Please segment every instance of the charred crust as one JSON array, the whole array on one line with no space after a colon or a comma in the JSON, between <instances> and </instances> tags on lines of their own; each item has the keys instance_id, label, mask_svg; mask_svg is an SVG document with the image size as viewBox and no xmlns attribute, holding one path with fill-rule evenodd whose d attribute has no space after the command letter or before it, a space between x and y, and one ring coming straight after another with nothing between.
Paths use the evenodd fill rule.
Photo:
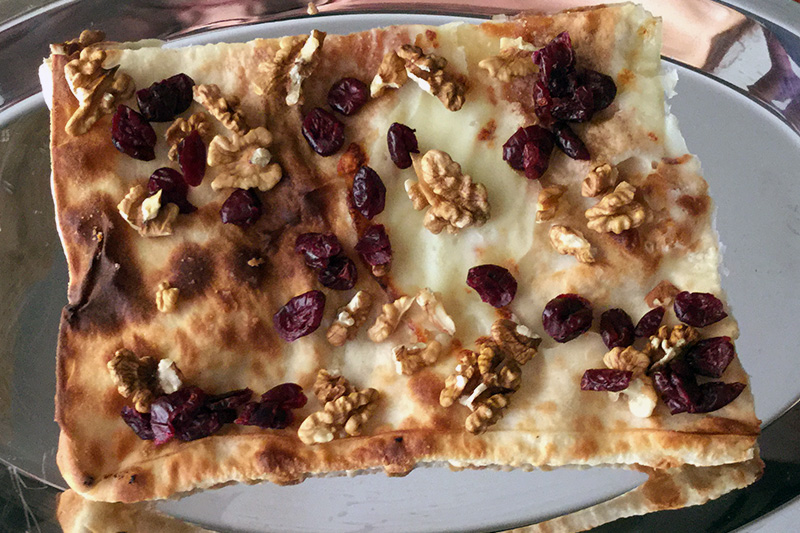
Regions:
<instances>
[{"instance_id":1,"label":"charred crust","mask_svg":"<svg viewBox=\"0 0 800 533\"><path fill-rule=\"evenodd\" d=\"M169 262L169 271L173 273L170 279L170 285L179 289L182 301L188 301L205 293L214 279L214 264L211 252L194 243L188 243L180 246L174 251Z\"/></svg>"}]
</instances>

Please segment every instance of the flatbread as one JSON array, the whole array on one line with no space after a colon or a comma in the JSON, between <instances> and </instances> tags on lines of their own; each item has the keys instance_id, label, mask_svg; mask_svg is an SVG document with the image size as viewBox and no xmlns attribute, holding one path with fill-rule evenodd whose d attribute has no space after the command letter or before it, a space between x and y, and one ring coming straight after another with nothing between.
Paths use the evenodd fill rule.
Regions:
<instances>
[{"instance_id":1,"label":"flatbread","mask_svg":"<svg viewBox=\"0 0 800 533\"><path fill-rule=\"evenodd\" d=\"M224 95L237 98L249 126L266 126L275 138L269 149L284 171L280 183L261 195L265 215L250 229L221 224L219 210L229 193L212 189L213 168L188 198L199 210L177 218L172 236L143 238L121 218L116 206L131 188L168 163L166 143L158 141L155 162L136 161L116 150L110 140L111 115L103 116L85 135L71 137L64 128L78 105L64 78L65 55L51 55L53 189L59 230L70 270L69 305L62 316L58 348L56 416L61 429L58 464L69 485L86 499L127 503L173 496L234 481L296 483L310 476L381 469L402 476L418 465L542 467L610 465L652 469L658 476L697 471L720 473L709 492L681 488L680 506L698 503L755 480L759 466L755 444L760 429L749 387L733 402L710 415L671 414L661 401L650 418L633 417L625 400L613 401L610 394L579 390L584 370L603 367L604 346L596 330L559 345L542 330L541 311L549 300L562 293L580 293L598 311L619 306L636 319L650 309L644 298L663 279L686 291L714 293L720 298L718 239L712 225L713 206L696 159L688 154L673 117L666 113L660 57L660 22L638 6L623 4L545 16L529 15L477 25L399 26L325 38L316 67L302 86L303 105L287 106L283 97L259 89L280 46L279 39L173 49L108 43L106 66L118 65L140 88L183 71L198 83L218 85ZM276 431L229 424L211 437L156 446L137 437L119 416L129 402L119 394L105 365L123 347L142 357L173 359L187 382L213 394L248 387L259 393L283 382L299 383L309 394L319 368L339 372L359 389L375 388L381 396L360 435L307 446L296 436L299 423L322 406L312 397L289 428ZM300 134L303 114L324 103L330 84L345 76L371 81L386 53L410 42L448 59L448 69L467 83L466 103L455 113L411 82L370 101L359 113L345 118L346 142L359 144L386 187L386 209L371 222L385 225L394 251L390 274L374 278L353 249L365 222L350 211L350 177L336 172L341 153L323 158L313 152ZM535 122L530 75L504 84L477 65L516 37L538 48L568 30L580 65L612 75L619 91L612 105L576 129L594 158L589 162L575 161L556 151L542 180L529 181L502 161L502 145L518 128ZM458 346L473 347L499 316L512 318L543 337L538 355L522 368L521 386L500 421L478 436L465 431L466 406L441 407L439 395L457 362ZM492 217L483 226L466 228L456 235L430 233L408 197L403 182L416 176L391 164L385 134L394 121L414 127L422 151L443 150L488 191ZM376 345L366 335L382 304L425 288L436 291L456 326L452 350L410 377L396 373L391 349L407 340L406 327ZM629 247L610 236L587 229L584 211L597 201L580 196L581 182L593 166L606 161L639 190L649 215L639 230L640 242ZM297 235L310 231L335 233L359 269L359 282L352 291L324 290L293 248ZM318 288L328 296L322 326L314 333L289 344L280 339L272 325L273 314L293 296ZM469 268L486 262L507 267L519 282L517 296L503 313L484 303L464 282ZM356 337L338 348L327 343L324 332L357 289L369 291L378 302ZM595 249L596 262L586 265L551 248L548 233L553 223L580 229ZM565 185L555 218L541 225L535 222L540 188ZM159 313L154 295L163 280L180 290L176 309ZM701 330L702 337L738 336L736 321L730 316ZM639 512L670 507L640 499L651 483L624 501ZM737 357L726 370L723 381L749 383ZM619 508L575 525L622 516ZM232 136L221 123L214 122L216 133ZM663 323L678 323L670 308ZM161 139L168 124L154 125ZM202 109L196 102L184 116Z\"/></svg>"}]
</instances>

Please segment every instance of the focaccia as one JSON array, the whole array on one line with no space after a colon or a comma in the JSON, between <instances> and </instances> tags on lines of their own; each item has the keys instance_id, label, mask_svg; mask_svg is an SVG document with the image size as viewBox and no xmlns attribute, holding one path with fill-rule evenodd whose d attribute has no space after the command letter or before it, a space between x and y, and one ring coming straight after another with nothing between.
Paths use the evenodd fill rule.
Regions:
<instances>
[{"instance_id":1,"label":"focaccia","mask_svg":"<svg viewBox=\"0 0 800 533\"><path fill-rule=\"evenodd\" d=\"M57 223L69 266L69 304L62 314L57 359L56 417L61 429L58 463L71 488L88 499L119 503L164 498L235 481L296 483L309 476L377 470L402 476L418 465L541 467L610 465L645 469L657 477L690 469L720 473L713 490L683 499L687 486L659 484L676 493L670 506L639 504L636 512L698 503L756 480L760 467L755 444L759 429L746 374L732 349L738 330L720 287L718 238L712 226L713 206L697 160L689 154L664 101L672 77L660 69L660 21L631 3L549 15L524 15L477 25L395 26L348 35L312 35L170 49L147 43L111 43L92 33L55 48L46 64L52 76L52 161ZM179 171L191 185L182 196L163 184ZM194 84L191 104L174 95Z\"/></svg>"}]
</instances>

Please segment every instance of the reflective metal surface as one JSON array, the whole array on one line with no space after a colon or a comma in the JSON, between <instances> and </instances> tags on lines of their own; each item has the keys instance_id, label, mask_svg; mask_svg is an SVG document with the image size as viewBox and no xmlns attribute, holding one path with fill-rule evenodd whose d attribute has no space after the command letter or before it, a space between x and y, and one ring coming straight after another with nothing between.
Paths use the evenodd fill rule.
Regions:
<instances>
[{"instance_id":1,"label":"reflective metal surface","mask_svg":"<svg viewBox=\"0 0 800 533\"><path fill-rule=\"evenodd\" d=\"M87 27L104 28L113 40L200 38L210 30L305 17L306 2L189 1L113 2L63 1L0 25L0 54L5 64L0 76L0 461L14 466L0 472L0 531L58 531L51 519L56 486L63 486L54 461L58 429L52 421L53 410L55 334L61 307L65 302L66 274L54 224L49 188L48 116L40 100L36 67L48 52L47 43L69 39ZM741 287L724 280L744 332L740 348L752 357L744 363L754 376L753 390L775 388L785 393L766 403L756 393L760 416L774 421L766 426L760 443L767 466L765 477L750 488L726 496L703 507L621 520L598 531L731 531L774 510L800 494L800 406L783 413L800 395L800 380L764 367L777 349L783 357L793 357L800 340L795 314L773 328L784 332L780 339L761 339L755 326L771 302L756 303L755 299L792 295L799 289L784 282L800 272L800 254L783 253L776 262L775 246L797 251L800 241L800 190L778 188L775 176L752 175L753 182L715 184L709 171L713 194L720 204L720 228L746 236L727 240L729 247L749 246L754 256L745 266L730 263L745 252L730 249L725 263L735 274L742 268L762 269L763 281L756 287ZM761 144L752 147L736 145L735 131L720 132L742 157L792 158L791 139L777 133L782 122L800 132L800 39L795 24L800 22L800 7L789 1L715 3L709 0L642 0L647 8L664 18L664 56L696 71L699 78L719 84L720 99L741 99L764 108L741 112L748 119L728 121L743 129L772 123L758 112L771 112L774 124L762 134L750 132ZM482 16L526 10L551 11L600 2L564 0L530 1L467 1L419 2L339 0L318 3L321 17L368 12L454 14ZM754 200L764 206L762 226L741 219ZM713 134L713 130L699 123L688 131L681 122L691 150L703 140L692 140L694 133ZM776 228L791 241L779 242L750 230ZM706 168L729 168L731 164L700 153ZM708 120L713 122L713 101L693 104L709 106ZM780 18L774 14L794 13L794 19ZM498 515L498 528L509 525ZM45 481L28 480L25 473ZM760 166L748 164L757 175Z\"/></svg>"}]
</instances>

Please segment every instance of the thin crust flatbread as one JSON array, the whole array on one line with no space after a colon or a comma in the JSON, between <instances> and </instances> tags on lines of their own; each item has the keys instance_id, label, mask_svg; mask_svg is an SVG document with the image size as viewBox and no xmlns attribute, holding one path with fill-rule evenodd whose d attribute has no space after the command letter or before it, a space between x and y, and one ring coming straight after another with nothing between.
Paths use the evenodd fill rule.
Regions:
<instances>
[{"instance_id":1,"label":"thin crust flatbread","mask_svg":"<svg viewBox=\"0 0 800 533\"><path fill-rule=\"evenodd\" d=\"M720 297L718 239L712 227L713 206L696 159L688 153L673 118L666 113L659 53L661 23L638 6L622 4L545 16L529 15L478 25L396 26L343 36L327 35L314 71L302 86L303 105L287 106L281 84L267 78L281 45L279 39L173 49L108 44L106 64L131 75L138 89L183 71L200 84L217 84L225 96L237 98L249 127L266 126L275 138L269 149L284 171L280 183L261 195L265 215L250 229L221 224L219 210L228 192L212 190L213 168L189 197L198 212L178 216L171 237L143 238L120 217L116 206L134 184L144 185L155 168L168 165L166 144L159 139L155 161L141 163L115 150L109 138L111 115L106 115L83 136L68 136L64 127L78 105L64 78L65 55L51 55L53 189L59 230L70 270L69 303L62 316L58 348L56 417L61 429L58 463L71 488L89 500L130 502L167 497L234 481L290 483L333 472L383 469L390 475L404 475L421 463L449 464L456 467L606 465L653 469L656 477L625 500L632 513L670 507L640 499L658 476L698 471L720 473L711 491L682 488L680 505L692 505L756 479L758 424L749 387L732 403L710 415L670 414L663 402L649 418L633 417L625 400L613 401L609 394L582 392L579 385L584 370L603 367L604 347L596 329L562 345L542 332L541 311L559 293L577 293L590 300L596 312L618 306L637 318L649 310L644 296L664 279L683 290L714 293ZM187 383L215 394L246 387L260 393L280 383L295 382L309 391L319 368L340 372L359 388L375 387L382 396L362 435L306 446L296 436L299 422L321 407L313 397L284 431L229 424L209 438L160 445L138 439L119 415L128 401L118 393L105 365L122 347L142 356L175 360ZM353 249L364 221L354 224L348 201L352 178L336 172L341 153L324 158L313 152L300 133L303 114L325 103L330 84L347 75L370 82L386 53L410 42L447 59L451 73L467 85L465 105L454 113L412 82L372 100L357 114L346 118L346 144L358 143L386 186L386 209L371 222L385 224L394 252L390 275L374 278ZM618 87L617 99L590 122L575 127L594 159L577 162L556 151L543 179L530 182L502 161L502 144L518 128L535 122L531 74L502 83L477 65L516 38L539 48L563 31L569 31L580 66L611 74ZM456 363L457 346L472 347L499 315L464 284L468 268L489 262L512 270L520 288L508 309L519 322L544 337L537 356L523 367L522 383L501 420L479 436L464 431L465 406L441 407L438 396ZM407 195L404 184L415 172L394 167L386 149L386 130L395 121L415 128L421 150L443 150L488 191L491 220L453 235L429 233ZM391 349L406 340L404 330L375 345L366 335L382 304L427 287L437 292L457 327L452 351L412 376L397 375ZM335 233L360 271L355 290L328 291L323 325L313 334L288 344L280 339L272 325L272 315L293 296L322 287L294 249L296 236L310 231ZM622 179L635 186L649 214L634 243L588 229L584 212L597 201L581 197L580 183L594 165L606 162L617 168ZM370 292L378 302L356 338L337 348L326 343L325 330L358 288ZM579 229L590 241L597 261L585 265L552 249L548 235L552 223ZM539 189L555 185L566 186L554 220L535 223ZM163 281L180 290L176 309L168 314L157 311L154 293ZM702 337L739 335L731 316L702 330ZM724 381L749 382L736 357L724 374ZM602 509L576 526L616 515ZM215 123L216 133L231 136L221 123ZM678 323L669 309L664 324ZM161 139L168 124L154 125ZM202 109L196 102L185 116Z\"/></svg>"}]
</instances>

